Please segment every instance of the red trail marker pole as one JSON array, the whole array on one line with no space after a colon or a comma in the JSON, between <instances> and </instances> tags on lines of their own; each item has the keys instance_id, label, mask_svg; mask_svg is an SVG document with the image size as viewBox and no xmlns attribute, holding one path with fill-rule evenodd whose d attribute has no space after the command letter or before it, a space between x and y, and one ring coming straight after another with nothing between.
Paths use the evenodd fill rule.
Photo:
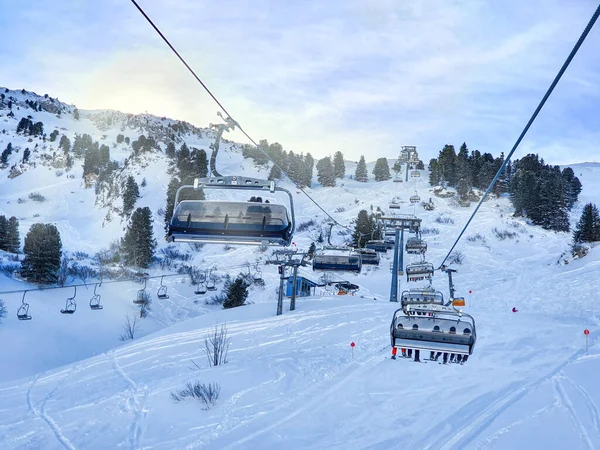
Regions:
<instances>
[{"instance_id":1,"label":"red trail marker pole","mask_svg":"<svg viewBox=\"0 0 600 450\"><path fill-rule=\"evenodd\" d=\"M355 346L355 342L354 344L353 340L350 344L352 353L352 360L353 358L353 350Z\"/></svg>"},{"instance_id":2,"label":"red trail marker pole","mask_svg":"<svg viewBox=\"0 0 600 450\"><path fill-rule=\"evenodd\" d=\"M584 332L584 334L586 338L586 355L588 355L588 343L590 331L587 329L585 329Z\"/></svg>"}]
</instances>

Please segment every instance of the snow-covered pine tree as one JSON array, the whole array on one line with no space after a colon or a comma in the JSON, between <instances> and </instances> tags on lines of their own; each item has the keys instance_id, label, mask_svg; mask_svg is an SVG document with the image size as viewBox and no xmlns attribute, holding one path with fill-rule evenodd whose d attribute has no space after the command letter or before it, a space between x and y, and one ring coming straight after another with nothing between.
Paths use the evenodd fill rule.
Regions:
<instances>
[{"instance_id":1,"label":"snow-covered pine tree","mask_svg":"<svg viewBox=\"0 0 600 450\"><path fill-rule=\"evenodd\" d=\"M441 174L440 172L438 160L434 158L430 160L429 165L429 172L430 170L429 178L429 182L431 186L437 186L440 184L441 178Z\"/></svg>"},{"instance_id":2,"label":"snow-covered pine tree","mask_svg":"<svg viewBox=\"0 0 600 450\"><path fill-rule=\"evenodd\" d=\"M373 225L372 220L367 210L361 210L358 214L355 224L355 229L352 235L354 246L361 248L365 245L367 241L371 239L371 235L373 231Z\"/></svg>"},{"instance_id":3,"label":"snow-covered pine tree","mask_svg":"<svg viewBox=\"0 0 600 450\"><path fill-rule=\"evenodd\" d=\"M133 210L136 202L139 197L139 187L133 176L129 175L127 178L124 189L122 199L123 197L123 212L125 216L129 216Z\"/></svg>"},{"instance_id":4,"label":"snow-covered pine tree","mask_svg":"<svg viewBox=\"0 0 600 450\"><path fill-rule=\"evenodd\" d=\"M330 157L325 157L317 162L317 176L318 182L322 184L325 187L332 187L336 185L336 181L332 163Z\"/></svg>"},{"instance_id":5,"label":"snow-covered pine tree","mask_svg":"<svg viewBox=\"0 0 600 450\"><path fill-rule=\"evenodd\" d=\"M223 303L223 308L226 309L242 306L245 302L248 296L248 285L242 276L238 276L233 282L228 285L226 294L226 298Z\"/></svg>"},{"instance_id":6,"label":"snow-covered pine tree","mask_svg":"<svg viewBox=\"0 0 600 450\"><path fill-rule=\"evenodd\" d=\"M338 178L343 179L345 175L345 166L344 159L343 155L341 151L337 151L334 155L333 162L334 173L336 178Z\"/></svg>"},{"instance_id":7,"label":"snow-covered pine tree","mask_svg":"<svg viewBox=\"0 0 600 450\"><path fill-rule=\"evenodd\" d=\"M28 233L25 238L24 251L25 257L21 265L21 276L29 281L39 283L53 283L56 281L61 259L62 251L62 244L59 232L55 225L51 224L36 223L31 226Z\"/></svg>"},{"instance_id":8,"label":"snow-covered pine tree","mask_svg":"<svg viewBox=\"0 0 600 450\"><path fill-rule=\"evenodd\" d=\"M368 180L368 172L364 156L362 154L361 156L355 171L355 179L360 182L367 182Z\"/></svg>"},{"instance_id":9,"label":"snow-covered pine tree","mask_svg":"<svg viewBox=\"0 0 600 450\"><path fill-rule=\"evenodd\" d=\"M137 208L133 213L128 228L124 237L121 242L121 249L126 264L142 268L147 268L151 264L157 244L153 236L152 219L152 214L149 207Z\"/></svg>"},{"instance_id":10,"label":"snow-covered pine tree","mask_svg":"<svg viewBox=\"0 0 600 450\"><path fill-rule=\"evenodd\" d=\"M19 224L18 220L14 215L8 219L6 227L5 237L4 244L4 250L11 253L18 253L20 246Z\"/></svg>"},{"instance_id":11,"label":"snow-covered pine tree","mask_svg":"<svg viewBox=\"0 0 600 450\"><path fill-rule=\"evenodd\" d=\"M388 180L391 178L388 161L386 157L382 157L377 159L376 163L372 172L375 177L375 181L383 181Z\"/></svg>"},{"instance_id":12,"label":"snow-covered pine tree","mask_svg":"<svg viewBox=\"0 0 600 450\"><path fill-rule=\"evenodd\" d=\"M587 242L595 242L600 241L600 214L598 209L594 204L589 203L584 206L582 214L577 224L573 233L573 240L578 243Z\"/></svg>"},{"instance_id":13,"label":"snow-covered pine tree","mask_svg":"<svg viewBox=\"0 0 600 450\"><path fill-rule=\"evenodd\" d=\"M0 215L0 250L6 250L7 231L8 221L5 215Z\"/></svg>"}]
</instances>

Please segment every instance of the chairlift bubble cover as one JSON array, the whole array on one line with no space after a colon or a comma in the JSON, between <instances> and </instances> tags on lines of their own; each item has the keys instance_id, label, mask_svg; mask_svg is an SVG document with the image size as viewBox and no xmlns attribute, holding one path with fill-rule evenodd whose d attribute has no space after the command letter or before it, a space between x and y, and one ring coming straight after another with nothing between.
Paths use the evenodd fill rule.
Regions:
<instances>
[{"instance_id":1,"label":"chairlift bubble cover","mask_svg":"<svg viewBox=\"0 0 600 450\"><path fill-rule=\"evenodd\" d=\"M278 204L258 204L254 202L239 202L200 200L183 200L176 206L168 231L168 240L175 242L206 242L221 243L232 242L244 244L290 245L292 236L292 224L285 206Z\"/></svg>"}]
</instances>

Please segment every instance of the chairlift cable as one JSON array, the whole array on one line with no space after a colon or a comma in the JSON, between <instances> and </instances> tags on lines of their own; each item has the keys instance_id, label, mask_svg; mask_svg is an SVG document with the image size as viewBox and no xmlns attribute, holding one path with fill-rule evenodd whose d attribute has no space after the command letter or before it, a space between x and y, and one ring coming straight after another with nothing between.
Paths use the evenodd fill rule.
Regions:
<instances>
[{"instance_id":1,"label":"chairlift cable","mask_svg":"<svg viewBox=\"0 0 600 450\"><path fill-rule=\"evenodd\" d=\"M588 35L600 15L600 3L584 30L573 48L555 77L553 81L540 102L521 133L493 179L470 217L446 256L440 265L439 269L442 268L469 225L482 204L485 200L503 171L505 167L545 104L551 94L573 59L576 54Z\"/></svg>"},{"instance_id":2,"label":"chairlift cable","mask_svg":"<svg viewBox=\"0 0 600 450\"><path fill-rule=\"evenodd\" d=\"M157 33L199 83L227 116L227 117L233 121L243 135L267 158L293 183L295 187L301 191L305 195L330 219L338 226L350 230L352 228L342 225L334 218L315 200L299 185L292 179L282 167L267 154L245 130L241 126L231 115L190 66L175 48L152 20L135 0L130 0Z\"/></svg>"}]
</instances>

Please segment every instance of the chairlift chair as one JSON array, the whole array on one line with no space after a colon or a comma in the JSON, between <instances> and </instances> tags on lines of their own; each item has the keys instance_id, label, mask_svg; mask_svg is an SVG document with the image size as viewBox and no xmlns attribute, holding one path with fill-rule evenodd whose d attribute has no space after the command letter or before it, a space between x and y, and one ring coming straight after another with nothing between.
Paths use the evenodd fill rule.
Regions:
<instances>
[{"instance_id":1,"label":"chairlift chair","mask_svg":"<svg viewBox=\"0 0 600 450\"><path fill-rule=\"evenodd\" d=\"M468 314L453 310L446 306L431 307L428 311L418 311L414 314L406 314L405 309L401 308L395 311L390 327L391 345L397 348L408 348L418 350L452 353L462 355L472 355L476 339L476 331L474 318Z\"/></svg>"},{"instance_id":2,"label":"chairlift chair","mask_svg":"<svg viewBox=\"0 0 600 450\"><path fill-rule=\"evenodd\" d=\"M387 253L388 247L384 240L370 240L365 244L365 248L373 250L379 253Z\"/></svg>"},{"instance_id":3,"label":"chairlift chair","mask_svg":"<svg viewBox=\"0 0 600 450\"><path fill-rule=\"evenodd\" d=\"M419 202L420 202L420 196L419 198L418 194L414 194L416 195L412 195L409 200L411 204L415 204Z\"/></svg>"},{"instance_id":4,"label":"chairlift chair","mask_svg":"<svg viewBox=\"0 0 600 450\"><path fill-rule=\"evenodd\" d=\"M263 281L262 275L262 271L259 266L259 264L257 261L255 268L255 270L253 276L253 280L255 283L259 283Z\"/></svg>"},{"instance_id":5,"label":"chairlift chair","mask_svg":"<svg viewBox=\"0 0 600 450\"><path fill-rule=\"evenodd\" d=\"M73 314L76 310L76 304L75 297L76 299L77 286L74 286L75 291L73 296L68 298L67 298L65 306L65 308L59 311L63 314Z\"/></svg>"},{"instance_id":6,"label":"chairlift chair","mask_svg":"<svg viewBox=\"0 0 600 450\"><path fill-rule=\"evenodd\" d=\"M17 318L20 320L31 320L32 318L28 313L29 308L29 304L25 302L25 296L27 292L26 289L23 293L22 302L18 309L17 314Z\"/></svg>"},{"instance_id":7,"label":"chairlift chair","mask_svg":"<svg viewBox=\"0 0 600 450\"><path fill-rule=\"evenodd\" d=\"M90 300L89 305L91 310L99 310L103 309L103 307L100 303L101 299L100 293L99 295L96 291L98 284L96 284L94 288L94 293L91 299ZM100 285L101 287L102 282L101 280Z\"/></svg>"},{"instance_id":8,"label":"chairlift chair","mask_svg":"<svg viewBox=\"0 0 600 450\"><path fill-rule=\"evenodd\" d=\"M217 291L215 279L212 275L212 273L213 269L211 269L207 280L206 287L208 291Z\"/></svg>"},{"instance_id":9,"label":"chairlift chair","mask_svg":"<svg viewBox=\"0 0 600 450\"><path fill-rule=\"evenodd\" d=\"M144 277L144 287L141 289L137 291L136 299L132 301L135 304L142 304L146 302L146 297L145 299L146 293L147 279L148 278Z\"/></svg>"},{"instance_id":10,"label":"chairlift chair","mask_svg":"<svg viewBox=\"0 0 600 450\"><path fill-rule=\"evenodd\" d=\"M407 241L405 247L407 254L424 254L427 249L427 242L417 237L410 237Z\"/></svg>"},{"instance_id":11,"label":"chairlift chair","mask_svg":"<svg viewBox=\"0 0 600 450\"><path fill-rule=\"evenodd\" d=\"M433 264L425 262L417 263L408 264L406 267L407 282L410 281L418 281L432 278L434 274L434 268Z\"/></svg>"},{"instance_id":12,"label":"chairlift chair","mask_svg":"<svg viewBox=\"0 0 600 450\"><path fill-rule=\"evenodd\" d=\"M320 252L313 257L313 270L330 271L344 271L360 273L362 266L360 254L355 254L350 248L342 247L324 247ZM337 254L334 252L342 252L347 254Z\"/></svg>"},{"instance_id":13,"label":"chairlift chair","mask_svg":"<svg viewBox=\"0 0 600 450\"><path fill-rule=\"evenodd\" d=\"M284 188L276 187L273 181L234 176L216 176L204 178L196 178L193 185L184 185L177 190L175 201L175 209L168 229L167 240L171 242L190 242L223 244L289 246L292 240L295 224L295 219L292 194ZM252 202L204 200L179 200L182 191L200 189L243 190L267 190L272 193L277 192L284 192L289 196L290 211L282 204L271 203L267 204Z\"/></svg>"},{"instance_id":14,"label":"chairlift chair","mask_svg":"<svg viewBox=\"0 0 600 450\"><path fill-rule=\"evenodd\" d=\"M411 173L411 177L417 178L415 177L420 177L420 172L417 170L413 170Z\"/></svg>"},{"instance_id":15,"label":"chairlift chair","mask_svg":"<svg viewBox=\"0 0 600 450\"><path fill-rule=\"evenodd\" d=\"M164 274L163 276L161 276L160 286L157 293L157 297L160 299L168 299L169 297L169 295L167 293L167 285L166 287L163 283Z\"/></svg>"},{"instance_id":16,"label":"chairlift chair","mask_svg":"<svg viewBox=\"0 0 600 450\"><path fill-rule=\"evenodd\" d=\"M379 265L380 259L379 255L375 249L362 248L357 250L359 251L361 258L361 263L364 265Z\"/></svg>"}]
</instances>

